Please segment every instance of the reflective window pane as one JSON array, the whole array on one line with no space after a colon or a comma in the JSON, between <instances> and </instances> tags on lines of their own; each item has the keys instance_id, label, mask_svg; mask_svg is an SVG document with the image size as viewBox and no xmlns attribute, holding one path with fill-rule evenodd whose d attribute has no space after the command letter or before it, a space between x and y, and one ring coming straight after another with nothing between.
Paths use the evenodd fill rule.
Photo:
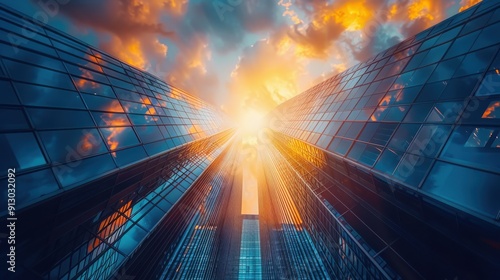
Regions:
<instances>
[{"instance_id":1,"label":"reflective window pane","mask_svg":"<svg viewBox=\"0 0 500 280\"><path fill-rule=\"evenodd\" d=\"M147 158L147 155L144 150L142 146L137 146L139 147L135 147L119 151L116 152L111 155L113 155L118 166L121 167L143 159Z\"/></svg>"},{"instance_id":2,"label":"reflective window pane","mask_svg":"<svg viewBox=\"0 0 500 280\"><path fill-rule=\"evenodd\" d=\"M65 128L93 127L94 124L88 112L87 111L69 110L44 109L34 108L28 108L28 112L34 125L38 129Z\"/></svg>"},{"instance_id":3,"label":"reflective window pane","mask_svg":"<svg viewBox=\"0 0 500 280\"><path fill-rule=\"evenodd\" d=\"M43 196L45 198L49 196L59 190L59 187L50 169L43 169L43 170L21 175L16 175L16 210L28 205L35 200ZM7 190L5 187L5 192L0 192L0 198L7 202ZM1 183L7 186L7 178L4 182L2 179Z\"/></svg>"},{"instance_id":4,"label":"reflective window pane","mask_svg":"<svg viewBox=\"0 0 500 280\"><path fill-rule=\"evenodd\" d=\"M385 121L393 121L398 122L402 120L408 110L409 106L394 106L392 107L388 107L386 111L386 113L383 119Z\"/></svg>"},{"instance_id":5,"label":"reflective window pane","mask_svg":"<svg viewBox=\"0 0 500 280\"><path fill-rule=\"evenodd\" d=\"M495 146L499 138L498 134L500 129L493 127L460 126L455 129L442 152L440 157L462 164L485 169L493 171L500 172L500 147Z\"/></svg>"},{"instance_id":6,"label":"reflective window pane","mask_svg":"<svg viewBox=\"0 0 500 280\"><path fill-rule=\"evenodd\" d=\"M441 103L435 103L431 111L426 120L426 122L445 122L450 123L455 121L462 111L464 104L463 102L445 102Z\"/></svg>"},{"instance_id":7,"label":"reflective window pane","mask_svg":"<svg viewBox=\"0 0 500 280\"><path fill-rule=\"evenodd\" d=\"M0 95L0 104L19 104L19 102L10 82L5 80L0 80L0 90L1 88Z\"/></svg>"},{"instance_id":8,"label":"reflective window pane","mask_svg":"<svg viewBox=\"0 0 500 280\"><path fill-rule=\"evenodd\" d=\"M143 143L147 143L159 140L163 138L162 134L156 126L136 126L135 128L138 135L142 142Z\"/></svg>"},{"instance_id":9,"label":"reflective window pane","mask_svg":"<svg viewBox=\"0 0 500 280\"><path fill-rule=\"evenodd\" d=\"M26 118L23 111L21 109L17 108L0 108L0 120L9 120L0 122L0 130L10 130L25 129L29 129L30 127Z\"/></svg>"},{"instance_id":10,"label":"reflective window pane","mask_svg":"<svg viewBox=\"0 0 500 280\"><path fill-rule=\"evenodd\" d=\"M443 125L423 125L417 134L408 148L407 152L418 155L422 155L428 157L434 157L439 151L446 140L450 131L451 127Z\"/></svg>"},{"instance_id":11,"label":"reflective window pane","mask_svg":"<svg viewBox=\"0 0 500 280\"><path fill-rule=\"evenodd\" d=\"M367 165L368 166L372 166L381 152L382 148L367 144L358 142L355 142L348 155L348 157L354 160Z\"/></svg>"},{"instance_id":12,"label":"reflective window pane","mask_svg":"<svg viewBox=\"0 0 500 280\"><path fill-rule=\"evenodd\" d=\"M451 59L439 62L437 66L432 74L429 79L428 82L444 81L450 79L454 74L456 70L461 64L461 63L465 56L459 56L461 57L456 57Z\"/></svg>"},{"instance_id":13,"label":"reflective window pane","mask_svg":"<svg viewBox=\"0 0 500 280\"><path fill-rule=\"evenodd\" d=\"M480 75L474 75L458 78L453 79L447 82L447 85L440 97L439 100L460 99L464 99L469 96L470 96L473 90L480 79Z\"/></svg>"},{"instance_id":14,"label":"reflective window pane","mask_svg":"<svg viewBox=\"0 0 500 280\"><path fill-rule=\"evenodd\" d=\"M111 87L107 85L106 85L86 79L73 77L77 86L77 87L80 92L89 94L93 95L110 97L114 98L115 96Z\"/></svg>"},{"instance_id":15,"label":"reflective window pane","mask_svg":"<svg viewBox=\"0 0 500 280\"><path fill-rule=\"evenodd\" d=\"M12 78L16 80L39 84L44 85L49 85L55 87L72 90L76 90L74 86L68 75L58 72L35 66L4 59L4 62L11 75Z\"/></svg>"},{"instance_id":16,"label":"reflective window pane","mask_svg":"<svg viewBox=\"0 0 500 280\"><path fill-rule=\"evenodd\" d=\"M15 83L15 86L18 91L21 100L24 105L54 107L64 108L85 109L85 107L78 93L74 91L70 91L46 87L41 86L31 85L20 83Z\"/></svg>"},{"instance_id":17,"label":"reflective window pane","mask_svg":"<svg viewBox=\"0 0 500 280\"><path fill-rule=\"evenodd\" d=\"M328 150L332 152L339 153L337 154L345 155L352 143L352 142L353 141L344 139L338 138L334 138L330 145L329 144Z\"/></svg>"},{"instance_id":18,"label":"reflective window pane","mask_svg":"<svg viewBox=\"0 0 500 280\"><path fill-rule=\"evenodd\" d=\"M408 147L412 141L415 136L421 125L419 124L401 124L396 131L391 139L391 140L388 145L388 148L397 150L405 152Z\"/></svg>"},{"instance_id":19,"label":"reflective window pane","mask_svg":"<svg viewBox=\"0 0 500 280\"><path fill-rule=\"evenodd\" d=\"M384 146L387 142L398 124L378 123L367 123L366 127L363 130L358 139L359 140L367 142Z\"/></svg>"},{"instance_id":20,"label":"reflective window pane","mask_svg":"<svg viewBox=\"0 0 500 280\"><path fill-rule=\"evenodd\" d=\"M61 163L78 160L84 157L95 154L105 152L107 151L101 137L96 129L80 129L78 130L43 131L39 133L50 158L53 162Z\"/></svg>"},{"instance_id":21,"label":"reflective window pane","mask_svg":"<svg viewBox=\"0 0 500 280\"><path fill-rule=\"evenodd\" d=\"M483 96L496 95L500 94L500 70L498 70L494 71L488 72L481 82L475 94L477 96Z\"/></svg>"},{"instance_id":22,"label":"reflective window pane","mask_svg":"<svg viewBox=\"0 0 500 280\"><path fill-rule=\"evenodd\" d=\"M104 97L82 94L82 96L86 103L89 108L89 109L94 110L120 113L124 112L122 107L119 101L118 100Z\"/></svg>"},{"instance_id":23,"label":"reflective window pane","mask_svg":"<svg viewBox=\"0 0 500 280\"><path fill-rule=\"evenodd\" d=\"M139 144L137 137L131 127L111 127L107 128L99 128L103 135L107 144L109 149L113 151L119 148Z\"/></svg>"},{"instance_id":24,"label":"reflective window pane","mask_svg":"<svg viewBox=\"0 0 500 280\"><path fill-rule=\"evenodd\" d=\"M480 32L481 31L477 31L456 39L448 51L445 58L449 58L460 55L464 54L469 51L476 39Z\"/></svg>"},{"instance_id":25,"label":"reflective window pane","mask_svg":"<svg viewBox=\"0 0 500 280\"><path fill-rule=\"evenodd\" d=\"M64 187L70 187L78 185L79 182L86 181L93 179L106 172L110 171L116 167L112 159L110 154L106 154L99 156L80 160L75 163L71 163L62 165L58 165L53 168L54 173L60 183Z\"/></svg>"},{"instance_id":26,"label":"reflective window pane","mask_svg":"<svg viewBox=\"0 0 500 280\"><path fill-rule=\"evenodd\" d=\"M46 161L34 136L33 133L9 133L7 134L0 134L0 149L2 157L0 161L0 168L5 171L9 168L15 168L20 170L45 164Z\"/></svg>"},{"instance_id":27,"label":"reflective window pane","mask_svg":"<svg viewBox=\"0 0 500 280\"><path fill-rule=\"evenodd\" d=\"M483 29L474 44L472 48L472 50L476 50L485 47L500 43L500 37L496 36L498 31L500 28L500 22L497 23L489 26Z\"/></svg>"},{"instance_id":28,"label":"reflective window pane","mask_svg":"<svg viewBox=\"0 0 500 280\"><path fill-rule=\"evenodd\" d=\"M491 47L489 48L470 53L466 55L461 64L457 69L453 77L459 77L468 75L473 74L481 73L485 71L489 66L490 62L492 61L493 57L496 53L497 49L496 47Z\"/></svg>"},{"instance_id":29,"label":"reflective window pane","mask_svg":"<svg viewBox=\"0 0 500 280\"><path fill-rule=\"evenodd\" d=\"M447 203L451 203L459 205L486 216L493 219L496 218L500 209L500 188L497 186L500 181L500 175L490 173L459 166L452 164L440 162L436 162L422 188L422 190L435 196Z\"/></svg>"}]
</instances>

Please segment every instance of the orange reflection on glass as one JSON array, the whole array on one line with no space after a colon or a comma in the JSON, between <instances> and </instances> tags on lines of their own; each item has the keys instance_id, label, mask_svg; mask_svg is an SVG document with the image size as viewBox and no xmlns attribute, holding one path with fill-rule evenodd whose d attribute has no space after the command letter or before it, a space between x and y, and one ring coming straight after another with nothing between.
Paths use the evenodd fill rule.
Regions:
<instances>
[{"instance_id":1,"label":"orange reflection on glass","mask_svg":"<svg viewBox=\"0 0 500 280\"><path fill-rule=\"evenodd\" d=\"M387 94L387 95L383 97L379 104L380 105L389 105L391 102L393 96L389 94Z\"/></svg>"},{"instance_id":2,"label":"orange reflection on glass","mask_svg":"<svg viewBox=\"0 0 500 280\"><path fill-rule=\"evenodd\" d=\"M151 100L147 97L146 96L142 96L143 102L148 105L151 105L152 104Z\"/></svg>"},{"instance_id":3,"label":"orange reflection on glass","mask_svg":"<svg viewBox=\"0 0 500 280\"><path fill-rule=\"evenodd\" d=\"M114 232L126 223L131 214L132 210L131 205L132 201L130 201L123 205L120 209L109 216L106 219L102 220L98 228L98 232L97 236L100 238L93 238L89 243L87 248L87 252L90 253L102 243L101 239L106 240L110 243L113 243L120 236L119 232Z\"/></svg>"},{"instance_id":4,"label":"orange reflection on glass","mask_svg":"<svg viewBox=\"0 0 500 280\"><path fill-rule=\"evenodd\" d=\"M193 134L195 135L199 134L198 138L199 137L205 137L206 135L206 134L201 127L197 124L193 124L193 125L189 127L188 132L189 134Z\"/></svg>"},{"instance_id":5,"label":"orange reflection on glass","mask_svg":"<svg viewBox=\"0 0 500 280\"><path fill-rule=\"evenodd\" d=\"M124 126L129 124L129 123L125 115L121 115L109 113L103 114L101 116L102 121L107 125L112 127L107 128L111 133L106 139L109 149L113 151L119 146L118 135L123 132L125 128ZM112 154L115 158L117 154L113 152ZM117 103L118 107L119 105L118 101Z\"/></svg>"},{"instance_id":6,"label":"orange reflection on glass","mask_svg":"<svg viewBox=\"0 0 500 280\"><path fill-rule=\"evenodd\" d=\"M380 121L382 118L382 116L385 111L388 107L382 106L381 106L377 108L370 118L372 122L373 121Z\"/></svg>"},{"instance_id":7,"label":"orange reflection on glass","mask_svg":"<svg viewBox=\"0 0 500 280\"><path fill-rule=\"evenodd\" d=\"M80 148L83 153L89 153L94 147L94 143L98 143L93 134L89 133L85 133L81 141L80 142Z\"/></svg>"},{"instance_id":8,"label":"orange reflection on glass","mask_svg":"<svg viewBox=\"0 0 500 280\"><path fill-rule=\"evenodd\" d=\"M498 112L497 110L500 106L500 101L494 101L492 102L491 102L484 112L482 116L482 118L500 118L500 109Z\"/></svg>"},{"instance_id":9,"label":"orange reflection on glass","mask_svg":"<svg viewBox=\"0 0 500 280\"><path fill-rule=\"evenodd\" d=\"M178 100L182 100L182 96L181 95L178 91L174 90L173 89L170 93L170 97Z\"/></svg>"},{"instance_id":10,"label":"orange reflection on glass","mask_svg":"<svg viewBox=\"0 0 500 280\"><path fill-rule=\"evenodd\" d=\"M89 86L94 89L98 87L99 85L95 82L91 80L86 80L88 79L92 79L93 77L90 71L84 68L79 68L82 74L80 76L87 79L78 79L76 82L78 88L81 89L86 88L84 87Z\"/></svg>"}]
</instances>

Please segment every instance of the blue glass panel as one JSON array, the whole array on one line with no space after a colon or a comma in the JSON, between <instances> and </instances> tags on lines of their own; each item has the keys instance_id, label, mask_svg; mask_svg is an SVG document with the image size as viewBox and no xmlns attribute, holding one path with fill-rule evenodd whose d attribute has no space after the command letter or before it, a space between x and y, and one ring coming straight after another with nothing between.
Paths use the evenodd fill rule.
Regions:
<instances>
[{"instance_id":1,"label":"blue glass panel","mask_svg":"<svg viewBox=\"0 0 500 280\"><path fill-rule=\"evenodd\" d=\"M436 196L445 202L454 203L472 210L491 218L496 218L500 209L500 188L497 186L500 181L500 176L498 175L442 162L436 162L422 188L422 190Z\"/></svg>"},{"instance_id":2,"label":"blue glass panel","mask_svg":"<svg viewBox=\"0 0 500 280\"><path fill-rule=\"evenodd\" d=\"M67 164L55 166L53 168L54 173L56 177L63 187L71 186L76 183L93 179L117 167L109 154L104 154L104 155L88 158Z\"/></svg>"},{"instance_id":3,"label":"blue glass panel","mask_svg":"<svg viewBox=\"0 0 500 280\"><path fill-rule=\"evenodd\" d=\"M413 187L417 188L421 184L422 180L430 168L433 160L427 158L406 153L401 159L396 169L393 174L397 179Z\"/></svg>"},{"instance_id":4,"label":"blue glass panel","mask_svg":"<svg viewBox=\"0 0 500 280\"><path fill-rule=\"evenodd\" d=\"M424 84L428 79L434 70L436 68L437 64L433 64L433 65L426 66L426 67L415 70L414 73L411 78L406 85L407 86L415 86Z\"/></svg>"},{"instance_id":5,"label":"blue glass panel","mask_svg":"<svg viewBox=\"0 0 500 280\"><path fill-rule=\"evenodd\" d=\"M157 127L155 126L136 126L135 128L138 135L142 142L143 143L147 143L163 139L163 137L161 133Z\"/></svg>"},{"instance_id":6,"label":"blue glass panel","mask_svg":"<svg viewBox=\"0 0 500 280\"><path fill-rule=\"evenodd\" d=\"M135 147L119 151L116 152L112 154L114 157L116 162L119 167L122 167L131 163L147 158L147 155L144 150L142 146L137 146L139 147Z\"/></svg>"},{"instance_id":7,"label":"blue glass panel","mask_svg":"<svg viewBox=\"0 0 500 280\"><path fill-rule=\"evenodd\" d=\"M477 31L456 39L448 51L445 57L445 58L449 58L460 55L464 54L469 51L480 32L481 31Z\"/></svg>"},{"instance_id":8,"label":"blue glass panel","mask_svg":"<svg viewBox=\"0 0 500 280\"><path fill-rule=\"evenodd\" d=\"M38 129L65 128L93 127L94 123L91 118L87 111L71 110L40 109L38 108L27 108L28 112L34 125Z\"/></svg>"},{"instance_id":9,"label":"blue glass panel","mask_svg":"<svg viewBox=\"0 0 500 280\"><path fill-rule=\"evenodd\" d=\"M365 127L359 137L358 140L364 141L372 144L376 144L384 146L387 142L395 129L397 125L396 124L382 123L367 123Z\"/></svg>"},{"instance_id":10,"label":"blue glass panel","mask_svg":"<svg viewBox=\"0 0 500 280\"><path fill-rule=\"evenodd\" d=\"M429 50L428 54L426 56L422 61L420 65L420 66L424 66L429 65L438 61L441 60L451 43L447 43L440 45L433 48Z\"/></svg>"},{"instance_id":11,"label":"blue glass panel","mask_svg":"<svg viewBox=\"0 0 500 280\"><path fill-rule=\"evenodd\" d=\"M495 70L497 71L492 71L487 73L485 77L484 77L475 94L477 96L483 96L496 95L500 94L500 70Z\"/></svg>"},{"instance_id":12,"label":"blue glass panel","mask_svg":"<svg viewBox=\"0 0 500 280\"><path fill-rule=\"evenodd\" d=\"M473 31L477 30L483 27L484 27L485 24L487 24L488 20L491 16L491 12L487 14L483 15L474 19L470 21L466 24L465 25L461 33L462 34L466 34Z\"/></svg>"},{"instance_id":13,"label":"blue glass panel","mask_svg":"<svg viewBox=\"0 0 500 280\"><path fill-rule=\"evenodd\" d=\"M11 46L5 45L0 43L0 54L6 57L23 61L26 61L35 64L39 66L43 66L49 68L60 71L65 71L63 64L58 60L26 50L19 48L15 48Z\"/></svg>"},{"instance_id":14,"label":"blue glass panel","mask_svg":"<svg viewBox=\"0 0 500 280\"><path fill-rule=\"evenodd\" d=\"M0 134L0 149L2 157L0 161L0 168L3 170L7 170L7 168L16 168L16 170L20 170L45 164L46 161L34 136L33 133L10 133L6 134Z\"/></svg>"},{"instance_id":15,"label":"blue glass panel","mask_svg":"<svg viewBox=\"0 0 500 280\"><path fill-rule=\"evenodd\" d=\"M19 104L19 102L10 82L4 80L0 80L0 104Z\"/></svg>"},{"instance_id":16,"label":"blue glass panel","mask_svg":"<svg viewBox=\"0 0 500 280\"><path fill-rule=\"evenodd\" d=\"M473 74L481 73L485 71L489 66L498 48L496 47L489 47L491 48L484 49L474 52L467 54L463 60L461 64L457 69L453 77L459 77L468 75Z\"/></svg>"},{"instance_id":17,"label":"blue glass panel","mask_svg":"<svg viewBox=\"0 0 500 280\"><path fill-rule=\"evenodd\" d=\"M173 189L170 193L165 196L166 199L172 203L175 204L179 199L183 193L177 189Z\"/></svg>"},{"instance_id":18,"label":"blue glass panel","mask_svg":"<svg viewBox=\"0 0 500 280\"><path fill-rule=\"evenodd\" d=\"M168 212L170 208L171 208L173 204L167 200L165 199L163 199L158 202L157 207L158 207L164 211L164 212Z\"/></svg>"},{"instance_id":19,"label":"blue glass panel","mask_svg":"<svg viewBox=\"0 0 500 280\"><path fill-rule=\"evenodd\" d=\"M440 150L443 145L447 139L451 126L443 125L423 125L419 131L408 148L407 152L418 155L422 155L428 157L434 157Z\"/></svg>"},{"instance_id":20,"label":"blue glass panel","mask_svg":"<svg viewBox=\"0 0 500 280\"><path fill-rule=\"evenodd\" d=\"M124 112L122 107L120 103L117 99L113 99L104 97L90 95L86 94L82 94L82 96L86 103L89 108L89 109L94 110L120 113Z\"/></svg>"},{"instance_id":21,"label":"blue glass panel","mask_svg":"<svg viewBox=\"0 0 500 280\"><path fill-rule=\"evenodd\" d=\"M476 86L480 79L480 75L474 75L470 76L457 78L451 80L447 82L447 85L440 97L439 100L458 99L462 100L471 95L472 92Z\"/></svg>"},{"instance_id":22,"label":"blue glass panel","mask_svg":"<svg viewBox=\"0 0 500 280\"><path fill-rule=\"evenodd\" d=\"M97 126L126 126L130 125L130 123L128 119L126 114L113 113L93 112L92 113L92 117L93 115L95 121L97 124Z\"/></svg>"},{"instance_id":23,"label":"blue glass panel","mask_svg":"<svg viewBox=\"0 0 500 280\"><path fill-rule=\"evenodd\" d=\"M142 103L143 103L143 101L138 93L132 91L124 90L119 88L115 88L115 91L117 95L120 99L137 102Z\"/></svg>"},{"instance_id":24,"label":"blue glass panel","mask_svg":"<svg viewBox=\"0 0 500 280\"><path fill-rule=\"evenodd\" d=\"M372 166L381 152L382 148L371 145L365 144L366 143L355 142L355 143L352 147L348 155L348 157L354 160L367 165Z\"/></svg>"},{"instance_id":25,"label":"blue glass panel","mask_svg":"<svg viewBox=\"0 0 500 280\"><path fill-rule=\"evenodd\" d=\"M80 92L89 94L93 95L110 97L115 98L115 94L110 86L106 85L86 79L84 79L73 77L78 88Z\"/></svg>"},{"instance_id":26,"label":"blue glass panel","mask_svg":"<svg viewBox=\"0 0 500 280\"><path fill-rule=\"evenodd\" d=\"M19 83L15 83L15 87L18 91L21 100L24 105L39 106L54 107L67 108L82 109L86 109L78 93L74 91L69 91L46 87L40 86L31 85Z\"/></svg>"},{"instance_id":27,"label":"blue glass panel","mask_svg":"<svg viewBox=\"0 0 500 280\"><path fill-rule=\"evenodd\" d=\"M84 86L84 83L90 84L90 85L98 83L109 83L106 77L103 75L97 72L87 69L83 67L79 67L68 63L66 63L66 67L68 68L68 72L73 75L78 77L74 78ZM83 81L79 78L85 78ZM93 80L91 81L88 80Z\"/></svg>"},{"instance_id":28,"label":"blue glass panel","mask_svg":"<svg viewBox=\"0 0 500 280\"><path fill-rule=\"evenodd\" d=\"M442 103L435 103L431 111L426 120L426 122L440 122L451 123L455 121L462 111L464 107L464 102L444 102Z\"/></svg>"},{"instance_id":29,"label":"blue glass panel","mask_svg":"<svg viewBox=\"0 0 500 280\"><path fill-rule=\"evenodd\" d=\"M147 232L137 226L134 226L121 237L119 242L117 242L117 249L127 255L131 254L137 247L139 244L144 238Z\"/></svg>"},{"instance_id":30,"label":"blue glass panel","mask_svg":"<svg viewBox=\"0 0 500 280\"><path fill-rule=\"evenodd\" d=\"M429 83L425 84L420 93L416 101L417 102L433 101L438 99L447 84L447 82L438 82L434 83Z\"/></svg>"},{"instance_id":31,"label":"blue glass panel","mask_svg":"<svg viewBox=\"0 0 500 280\"><path fill-rule=\"evenodd\" d=\"M0 120L9 120L0 122L0 130L10 130L25 129L29 129L30 127L26 118L22 110L18 108L0 108Z\"/></svg>"},{"instance_id":32,"label":"blue glass panel","mask_svg":"<svg viewBox=\"0 0 500 280\"><path fill-rule=\"evenodd\" d=\"M16 208L21 208L26 205L40 197L45 196L45 197L49 196L55 192L59 189L58 185L50 169L45 169L40 171L19 175L16 176ZM3 188L2 192L0 192L0 198L7 202L7 188ZM1 181L2 185L7 186L7 179Z\"/></svg>"},{"instance_id":33,"label":"blue glass panel","mask_svg":"<svg viewBox=\"0 0 500 280\"><path fill-rule=\"evenodd\" d=\"M102 68L99 65L95 64L96 60L91 56L75 50L72 54L69 54L63 51L58 51L59 57L62 59L77 65L85 67L93 70L98 72L102 72ZM93 79L90 77L86 77L91 79ZM79 56L74 56L77 55Z\"/></svg>"},{"instance_id":34,"label":"blue glass panel","mask_svg":"<svg viewBox=\"0 0 500 280\"><path fill-rule=\"evenodd\" d=\"M462 27L463 26L459 26L445 32L440 35L439 38L436 43L437 45L448 41L453 39L456 38Z\"/></svg>"},{"instance_id":35,"label":"blue glass panel","mask_svg":"<svg viewBox=\"0 0 500 280\"><path fill-rule=\"evenodd\" d=\"M401 124L398 128L394 134L394 135L389 143L388 148L393 149L404 152L408 147L417 133L418 129L420 128L420 124Z\"/></svg>"},{"instance_id":36,"label":"blue glass panel","mask_svg":"<svg viewBox=\"0 0 500 280\"><path fill-rule=\"evenodd\" d=\"M60 163L79 160L83 157L104 152L107 151L101 137L96 129L80 129L76 130L43 131L39 132L47 152L50 158L53 162Z\"/></svg>"},{"instance_id":37,"label":"blue glass panel","mask_svg":"<svg viewBox=\"0 0 500 280\"><path fill-rule=\"evenodd\" d=\"M12 78L16 80L45 85L49 85L55 87L72 90L76 90L74 86L68 75L58 72L22 63L15 62L4 58L4 62L11 75Z\"/></svg>"},{"instance_id":38,"label":"blue glass panel","mask_svg":"<svg viewBox=\"0 0 500 280\"><path fill-rule=\"evenodd\" d=\"M150 156L164 152L167 150L167 143L164 141L159 141L157 142L144 145L144 147L146 151Z\"/></svg>"},{"instance_id":39,"label":"blue glass panel","mask_svg":"<svg viewBox=\"0 0 500 280\"><path fill-rule=\"evenodd\" d=\"M385 149L384 151L377 162L374 168L379 171L383 173L391 175L393 174L403 155L403 153L390 149Z\"/></svg>"},{"instance_id":40,"label":"blue glass panel","mask_svg":"<svg viewBox=\"0 0 500 280\"><path fill-rule=\"evenodd\" d=\"M500 43L500 36L497 36L498 32L499 29L500 31L500 22L495 24L494 24L487 27L482 30L479 36L475 42L471 50L475 50L483 48L491 45Z\"/></svg>"},{"instance_id":41,"label":"blue glass panel","mask_svg":"<svg viewBox=\"0 0 500 280\"><path fill-rule=\"evenodd\" d=\"M500 172L500 147L497 147L495 142L500 138L498 134L499 129L495 127L486 127L460 126L455 129L442 152L440 157L465 165L469 166L493 171Z\"/></svg>"},{"instance_id":42,"label":"blue glass panel","mask_svg":"<svg viewBox=\"0 0 500 280\"><path fill-rule=\"evenodd\" d=\"M334 138L334 139L331 143L328 148L329 151L337 153L343 155L345 155L347 152L353 141L339 138Z\"/></svg>"},{"instance_id":43,"label":"blue glass panel","mask_svg":"<svg viewBox=\"0 0 500 280\"><path fill-rule=\"evenodd\" d=\"M395 106L391 107L388 107L386 111L387 111L383 119L385 121L394 121L399 122L403 119L405 115L408 110L409 106Z\"/></svg>"},{"instance_id":44,"label":"blue glass panel","mask_svg":"<svg viewBox=\"0 0 500 280\"><path fill-rule=\"evenodd\" d=\"M110 150L116 150L116 149L129 146L139 144L137 137L131 127L111 127L107 128L99 128L103 135Z\"/></svg>"},{"instance_id":45,"label":"blue glass panel","mask_svg":"<svg viewBox=\"0 0 500 280\"><path fill-rule=\"evenodd\" d=\"M428 81L429 82L442 81L450 79L454 74L456 70L461 64L465 56L459 56L461 57L456 57L451 59L440 62L430 77Z\"/></svg>"},{"instance_id":46,"label":"blue glass panel","mask_svg":"<svg viewBox=\"0 0 500 280\"><path fill-rule=\"evenodd\" d=\"M426 118L433 107L433 103L423 103L419 104L416 104L412 105L405 118L404 117L404 122L423 122Z\"/></svg>"}]
</instances>

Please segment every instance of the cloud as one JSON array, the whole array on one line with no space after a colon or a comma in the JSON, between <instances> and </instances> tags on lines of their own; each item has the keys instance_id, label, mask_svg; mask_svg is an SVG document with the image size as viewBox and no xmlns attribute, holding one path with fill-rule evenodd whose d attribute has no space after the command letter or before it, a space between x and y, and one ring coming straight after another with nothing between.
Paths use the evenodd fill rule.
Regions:
<instances>
[{"instance_id":1,"label":"cloud","mask_svg":"<svg viewBox=\"0 0 500 280\"><path fill-rule=\"evenodd\" d=\"M195 1L191 2L179 32L179 36L189 37L194 33L201 34L205 34L209 36L216 52L225 53L232 51L239 47L248 33L256 33L272 29L278 25L280 19L277 15L277 5L272 1L247 0L245 1L226 1L216 0L214 1Z\"/></svg>"},{"instance_id":2,"label":"cloud","mask_svg":"<svg viewBox=\"0 0 500 280\"><path fill-rule=\"evenodd\" d=\"M480 2L482 1L480 0L461 0L459 4L460 4L459 12L461 12L471 7Z\"/></svg>"},{"instance_id":3,"label":"cloud","mask_svg":"<svg viewBox=\"0 0 500 280\"><path fill-rule=\"evenodd\" d=\"M243 52L238 63L232 73L232 79L228 86L231 93L230 98L230 108L236 111L249 108L267 111L284 101L298 94L297 81L303 73L304 69L304 63L303 59L297 56L286 35L285 29L281 28L279 32L267 39L258 41L251 46L246 48Z\"/></svg>"},{"instance_id":4,"label":"cloud","mask_svg":"<svg viewBox=\"0 0 500 280\"><path fill-rule=\"evenodd\" d=\"M454 3L443 0L407 0L399 1L377 0L373 1L361 0L349 1L345 0L330 2L315 0L297 0L294 5L306 15L307 24L296 24L291 28L289 35L298 46L301 55L311 58L327 60L332 56L333 50L338 50L352 54L357 61L363 61L383 50L397 43L402 39L413 35L443 20L446 15L446 10ZM288 11L291 5L286 5Z\"/></svg>"},{"instance_id":5,"label":"cloud","mask_svg":"<svg viewBox=\"0 0 500 280\"><path fill-rule=\"evenodd\" d=\"M62 14L69 18L77 30L92 30L96 32L99 39L99 48L138 68L145 69L151 68L153 63L160 62L166 57L168 47L157 39L159 38L172 38L176 33L168 29L160 20L163 13L179 16L186 4L186 0L169 0L165 1L151 0L117 0L109 1L87 0L73 0L61 7Z\"/></svg>"}]
</instances>

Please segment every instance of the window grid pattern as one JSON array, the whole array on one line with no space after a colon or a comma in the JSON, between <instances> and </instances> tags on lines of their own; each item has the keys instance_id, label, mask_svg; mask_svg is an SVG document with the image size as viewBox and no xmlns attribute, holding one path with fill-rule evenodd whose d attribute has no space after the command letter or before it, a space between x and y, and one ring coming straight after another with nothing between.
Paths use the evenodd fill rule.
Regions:
<instances>
[{"instance_id":1,"label":"window grid pattern","mask_svg":"<svg viewBox=\"0 0 500 280\"><path fill-rule=\"evenodd\" d=\"M269 115L280 120L274 130L304 141L369 170L389 182L395 182L490 221L500 221L500 203L490 197L498 197L500 193L497 182L500 178L500 135L500 55L499 51L500 41L494 30L500 29L499 5L493 1L485 1L380 53L372 58L326 80L279 106ZM466 173L468 178L482 178L482 188L478 190L475 183L464 178L451 185L445 178L457 177ZM474 198L468 197L467 193L475 193Z\"/></svg>"},{"instance_id":2,"label":"window grid pattern","mask_svg":"<svg viewBox=\"0 0 500 280\"><path fill-rule=\"evenodd\" d=\"M19 189L17 206L21 208L132 164L152 158L182 145L206 138L228 129L231 125L219 110L150 74L125 64L94 48L49 27L34 24L24 25L22 16L0 6L0 33L5 34L0 39L0 86L5 97L0 100L1 115L12 120L0 126L2 153L6 155L1 165L5 169L13 163L20 181L35 182L35 178L42 179L43 184L26 191Z\"/></svg>"}]
</instances>

